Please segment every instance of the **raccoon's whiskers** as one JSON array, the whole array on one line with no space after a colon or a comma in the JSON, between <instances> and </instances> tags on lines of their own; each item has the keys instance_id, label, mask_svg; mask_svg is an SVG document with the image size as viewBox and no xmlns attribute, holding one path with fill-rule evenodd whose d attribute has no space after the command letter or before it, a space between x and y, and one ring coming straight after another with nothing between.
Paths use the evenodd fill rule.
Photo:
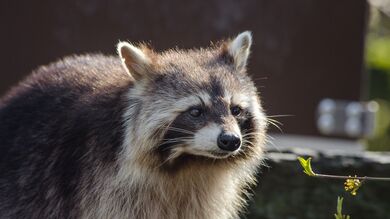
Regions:
<instances>
[{"instance_id":1,"label":"raccoon's whiskers","mask_svg":"<svg viewBox=\"0 0 390 219\"><path fill-rule=\"evenodd\" d=\"M192 135L196 133L185 129L174 127L168 127L167 131L168 130L174 131L186 134L190 134Z\"/></svg>"},{"instance_id":2,"label":"raccoon's whiskers","mask_svg":"<svg viewBox=\"0 0 390 219\"><path fill-rule=\"evenodd\" d=\"M177 138L173 138L163 139L163 141L179 140L190 140L194 138L191 137L175 137Z\"/></svg>"},{"instance_id":3,"label":"raccoon's whiskers","mask_svg":"<svg viewBox=\"0 0 390 219\"><path fill-rule=\"evenodd\" d=\"M271 121L274 122L274 123L279 125L283 125L280 121L273 119L272 119L268 117L267 116L267 121Z\"/></svg>"},{"instance_id":4,"label":"raccoon's whiskers","mask_svg":"<svg viewBox=\"0 0 390 219\"><path fill-rule=\"evenodd\" d=\"M246 132L243 136L242 134L242 138L250 137L254 137L263 135L263 134L255 132L251 132L247 133Z\"/></svg>"},{"instance_id":5,"label":"raccoon's whiskers","mask_svg":"<svg viewBox=\"0 0 390 219\"><path fill-rule=\"evenodd\" d=\"M278 129L279 131L283 133L283 131L280 126L284 126L283 125L281 122L271 118L289 117L293 116L295 115L283 114L285 115L282 114L278 115L270 115L266 117L267 124L268 123L272 125Z\"/></svg>"},{"instance_id":6,"label":"raccoon's whiskers","mask_svg":"<svg viewBox=\"0 0 390 219\"><path fill-rule=\"evenodd\" d=\"M283 131L280 126L284 125L280 122L276 120L269 118L266 119L267 123L268 123L272 125L278 129L282 134L283 132Z\"/></svg>"},{"instance_id":7,"label":"raccoon's whiskers","mask_svg":"<svg viewBox=\"0 0 390 219\"><path fill-rule=\"evenodd\" d=\"M248 140L243 139L242 143L245 144L247 144L254 147L255 146L254 143Z\"/></svg>"},{"instance_id":8,"label":"raccoon's whiskers","mask_svg":"<svg viewBox=\"0 0 390 219\"><path fill-rule=\"evenodd\" d=\"M192 140L192 138L186 137L178 137L180 138L165 139L162 141L161 145L167 144L170 143L174 143L188 141Z\"/></svg>"},{"instance_id":9,"label":"raccoon's whiskers","mask_svg":"<svg viewBox=\"0 0 390 219\"><path fill-rule=\"evenodd\" d=\"M274 118L287 117L291 117L295 115L283 114L279 114L281 115L270 115L266 117L269 118Z\"/></svg>"},{"instance_id":10,"label":"raccoon's whiskers","mask_svg":"<svg viewBox=\"0 0 390 219\"><path fill-rule=\"evenodd\" d=\"M169 155L164 163L169 162L171 162L182 154L182 151L177 150L173 150L173 152Z\"/></svg>"},{"instance_id":11,"label":"raccoon's whiskers","mask_svg":"<svg viewBox=\"0 0 390 219\"><path fill-rule=\"evenodd\" d=\"M268 80L268 77L257 77L252 79L256 82L266 80Z\"/></svg>"},{"instance_id":12,"label":"raccoon's whiskers","mask_svg":"<svg viewBox=\"0 0 390 219\"><path fill-rule=\"evenodd\" d=\"M281 151L275 144L272 140L274 139L272 136L268 135L265 139L266 143L270 145L275 148L278 152L282 152Z\"/></svg>"},{"instance_id":13,"label":"raccoon's whiskers","mask_svg":"<svg viewBox=\"0 0 390 219\"><path fill-rule=\"evenodd\" d=\"M235 156L242 155L247 156L247 154L245 150L241 150L241 148ZM247 143L246 141L245 144ZM244 142L243 141L243 143L244 143Z\"/></svg>"},{"instance_id":14,"label":"raccoon's whiskers","mask_svg":"<svg viewBox=\"0 0 390 219\"><path fill-rule=\"evenodd\" d=\"M184 151L182 147L177 147L173 149L172 149L170 154L161 164L156 167L157 168L158 168L170 162L172 162L177 158L184 153ZM193 144L193 139L190 139L189 138L188 143ZM180 142L182 141L177 141Z\"/></svg>"}]
</instances>

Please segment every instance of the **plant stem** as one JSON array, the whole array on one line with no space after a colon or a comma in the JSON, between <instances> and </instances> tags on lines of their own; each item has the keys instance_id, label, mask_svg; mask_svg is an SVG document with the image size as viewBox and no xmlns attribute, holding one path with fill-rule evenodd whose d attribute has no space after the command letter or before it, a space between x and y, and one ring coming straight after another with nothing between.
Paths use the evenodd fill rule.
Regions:
<instances>
[{"instance_id":1,"label":"plant stem","mask_svg":"<svg viewBox=\"0 0 390 219\"><path fill-rule=\"evenodd\" d=\"M324 178L341 179L358 179L363 181L367 180L382 181L390 181L390 178L384 177L369 177L365 176L363 177L345 176L333 175L323 174L319 174L315 173L314 177Z\"/></svg>"}]
</instances>

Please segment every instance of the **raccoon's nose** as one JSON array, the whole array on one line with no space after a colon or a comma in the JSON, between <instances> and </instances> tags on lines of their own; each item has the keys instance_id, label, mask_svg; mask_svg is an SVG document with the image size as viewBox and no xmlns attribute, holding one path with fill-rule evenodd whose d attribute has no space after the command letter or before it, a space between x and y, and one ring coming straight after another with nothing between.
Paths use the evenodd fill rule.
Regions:
<instances>
[{"instance_id":1,"label":"raccoon's nose","mask_svg":"<svg viewBox=\"0 0 390 219\"><path fill-rule=\"evenodd\" d=\"M217 141L218 143L218 147L223 150L230 151L234 151L238 149L240 147L241 143L239 136L229 133L224 133L224 132L220 134Z\"/></svg>"}]
</instances>

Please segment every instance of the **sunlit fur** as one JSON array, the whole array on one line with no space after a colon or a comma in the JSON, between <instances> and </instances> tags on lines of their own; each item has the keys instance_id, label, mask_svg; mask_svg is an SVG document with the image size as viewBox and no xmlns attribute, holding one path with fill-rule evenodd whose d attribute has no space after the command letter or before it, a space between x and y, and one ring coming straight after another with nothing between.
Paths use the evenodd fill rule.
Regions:
<instances>
[{"instance_id":1,"label":"sunlit fur","mask_svg":"<svg viewBox=\"0 0 390 219\"><path fill-rule=\"evenodd\" d=\"M121 127L109 127L107 134L114 131L123 132L123 139L115 153L114 161L102 162L93 159L94 150L88 150L80 159L91 160L89 167L84 169L78 182L76 195L72 200L78 208L70 209L75 214L60 213L63 203L55 192L51 198L53 203L57 203L59 210L50 210L38 205L36 217L41 216L56 218L61 215L67 215L72 218L164 218L169 219L194 218L237 218L244 208L249 186L255 185L255 175L263 159L263 147L265 139L266 119L254 84L246 72L246 65L251 42L250 32L245 32L232 41L226 41L206 49L178 50L169 50L158 54L143 46L121 48L127 44L122 42L118 49L123 65L115 68L112 73L125 75L116 78L132 77L121 82L124 91L118 99L124 107L120 109L122 122ZM240 150L221 156L210 154L205 150L212 149L219 150L215 141L213 147L213 140L218 134L218 129L237 132L242 140ZM202 104L209 108L211 120L198 127L181 128L175 126L176 121L185 116L189 108ZM231 115L230 106L238 105L244 109L246 114L239 118ZM89 146L93 148L107 143L95 140ZM94 129L104 128L105 124L97 120ZM132 50L136 50L136 56L143 59L132 60ZM91 113L100 114L97 106ZM8 215L24 216L7 211ZM122 49L127 51L126 57L121 53ZM7 212L1 206L0 198L0 212ZM110 81L110 86L115 86L116 81ZM177 139L168 133L178 134ZM120 65L119 59L112 62ZM53 184L53 192L57 189ZM210 129L210 136L206 135Z\"/></svg>"}]
</instances>

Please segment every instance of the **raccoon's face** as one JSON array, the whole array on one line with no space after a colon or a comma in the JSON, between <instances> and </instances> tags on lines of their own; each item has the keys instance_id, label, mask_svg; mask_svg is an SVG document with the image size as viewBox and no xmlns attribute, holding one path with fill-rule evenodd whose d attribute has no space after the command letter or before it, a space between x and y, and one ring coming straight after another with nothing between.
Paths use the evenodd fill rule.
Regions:
<instances>
[{"instance_id":1,"label":"raccoon's face","mask_svg":"<svg viewBox=\"0 0 390 219\"><path fill-rule=\"evenodd\" d=\"M254 84L246 73L246 64L251 44L251 36L249 32L244 32L231 41L225 42L220 46L207 49L183 51L172 50L157 54L149 50L137 48L127 43L119 43L118 51L126 68L135 80L135 84L129 94L129 98L133 104L127 116L132 117L133 131L132 138L150 142L151 147L144 146L145 151L158 153L164 160L171 161L183 156L193 156L217 159L235 159L239 157L258 156L262 151L266 122Z\"/></svg>"}]
</instances>

